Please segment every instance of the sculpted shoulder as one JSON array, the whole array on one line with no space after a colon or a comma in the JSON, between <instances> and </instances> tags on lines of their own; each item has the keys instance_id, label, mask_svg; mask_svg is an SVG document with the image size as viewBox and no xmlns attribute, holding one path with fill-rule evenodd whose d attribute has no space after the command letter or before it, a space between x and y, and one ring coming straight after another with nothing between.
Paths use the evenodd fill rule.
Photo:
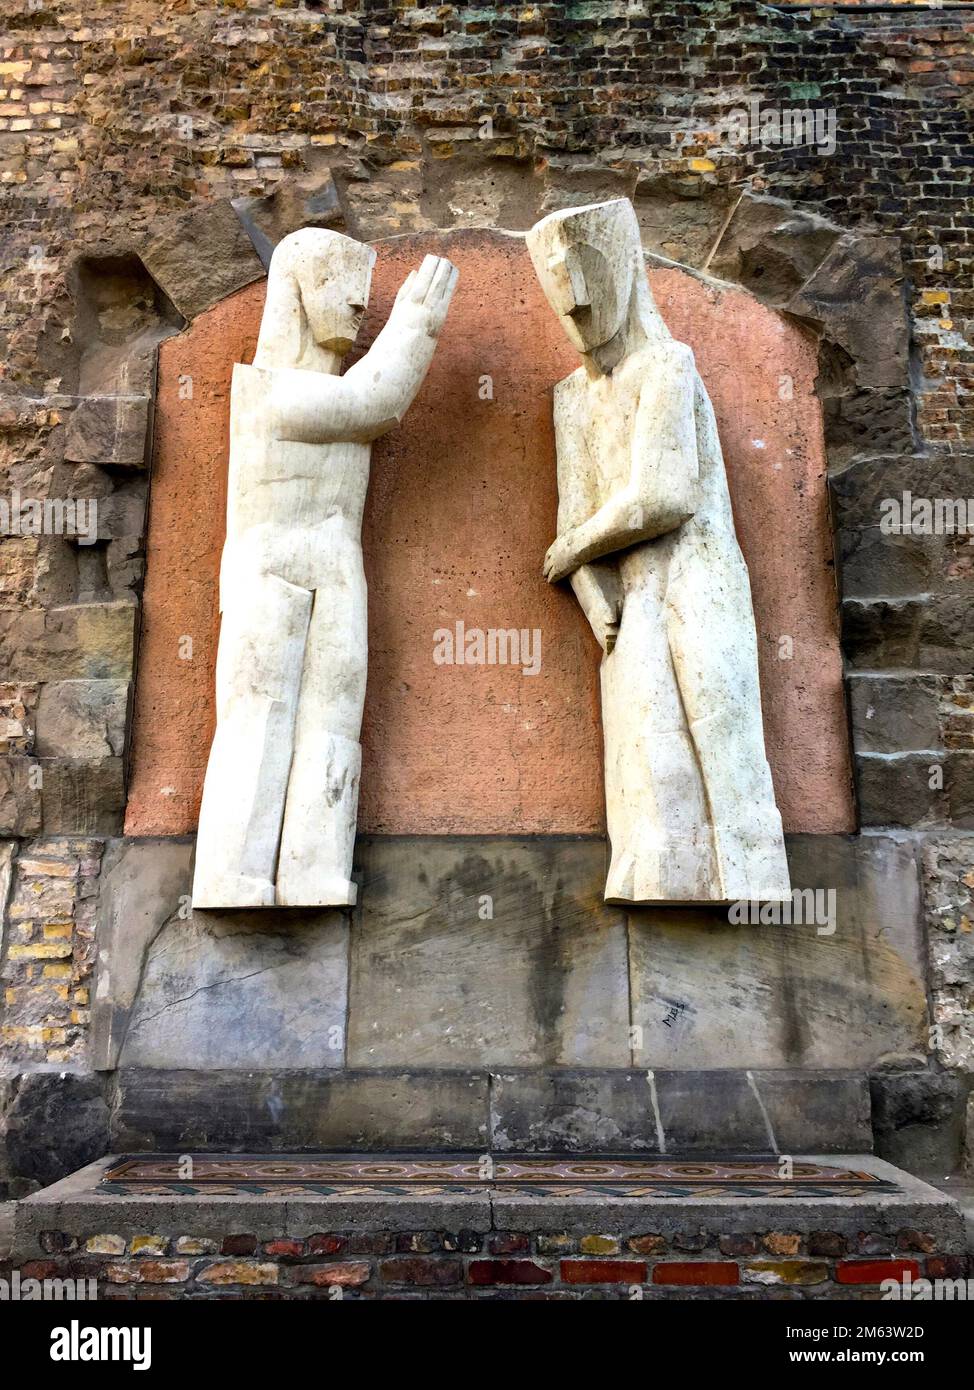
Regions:
<instances>
[{"instance_id":1,"label":"sculpted shoulder","mask_svg":"<svg viewBox=\"0 0 974 1390\"><path fill-rule=\"evenodd\" d=\"M567 376L556 382L553 389L554 399L556 403L564 402L581 392L586 382L587 374L584 366L580 366Z\"/></svg>"}]
</instances>

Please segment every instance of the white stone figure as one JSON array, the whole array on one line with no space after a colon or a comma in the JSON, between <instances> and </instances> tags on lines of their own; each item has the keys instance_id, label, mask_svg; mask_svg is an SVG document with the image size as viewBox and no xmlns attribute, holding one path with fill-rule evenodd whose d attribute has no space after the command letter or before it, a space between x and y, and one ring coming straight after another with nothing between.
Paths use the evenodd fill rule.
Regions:
<instances>
[{"instance_id":1,"label":"white stone figure","mask_svg":"<svg viewBox=\"0 0 974 1390\"><path fill-rule=\"evenodd\" d=\"M553 583L567 577L604 652L601 667L607 822L612 851L605 898L619 903L698 903L782 899L791 891L782 835L764 744L755 629L747 569L738 545L714 413L689 347L672 339L653 301L646 277L636 215L626 199L552 213L533 226L526 241L544 292L584 364L555 386L554 403L559 495L558 536L545 557L544 574Z\"/></svg>"},{"instance_id":2,"label":"white stone figure","mask_svg":"<svg viewBox=\"0 0 974 1390\"><path fill-rule=\"evenodd\" d=\"M350 878L361 762L360 733L367 673L367 606L360 535L373 439L395 426L411 404L427 372L458 277L448 260L429 256L401 287L386 324L365 356L341 376L340 361L354 343L368 301L374 250L332 231L306 228L283 238L273 256L254 365L235 364L232 383L228 517L220 580L221 628L216 669L217 725L204 783L193 891L194 907L339 906L355 903L356 888Z\"/></svg>"}]
</instances>

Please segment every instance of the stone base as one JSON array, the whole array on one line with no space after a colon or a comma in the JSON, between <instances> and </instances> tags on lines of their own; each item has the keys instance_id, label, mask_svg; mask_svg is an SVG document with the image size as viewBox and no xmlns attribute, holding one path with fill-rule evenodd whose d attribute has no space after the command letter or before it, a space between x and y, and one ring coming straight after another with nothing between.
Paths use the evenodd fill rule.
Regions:
<instances>
[{"instance_id":1,"label":"stone base","mask_svg":"<svg viewBox=\"0 0 974 1390\"><path fill-rule=\"evenodd\" d=\"M324 1149L531 1152L725 1153L750 1154L865 1151L872 1147L868 1082L862 1073L833 1071L747 1070L698 1071L644 1070L446 1070L163 1071L149 1068L120 1070L112 1086L110 1144L116 1150L263 1152Z\"/></svg>"},{"instance_id":2,"label":"stone base","mask_svg":"<svg viewBox=\"0 0 974 1390\"><path fill-rule=\"evenodd\" d=\"M447 1191L384 1192L366 1185L328 1195L218 1192L119 1194L98 1189L114 1159L104 1159L18 1204L12 1263L22 1278L94 1279L101 1299L289 1299L346 1297L368 1299L631 1299L700 1298L877 1299L885 1279L965 1278L968 1268L961 1214L952 1199L879 1159L859 1155L843 1159L795 1158L795 1164L822 1163L870 1173L894 1186L842 1196L716 1195L648 1197L586 1191L584 1177L564 1195L508 1189L491 1178Z\"/></svg>"}]
</instances>

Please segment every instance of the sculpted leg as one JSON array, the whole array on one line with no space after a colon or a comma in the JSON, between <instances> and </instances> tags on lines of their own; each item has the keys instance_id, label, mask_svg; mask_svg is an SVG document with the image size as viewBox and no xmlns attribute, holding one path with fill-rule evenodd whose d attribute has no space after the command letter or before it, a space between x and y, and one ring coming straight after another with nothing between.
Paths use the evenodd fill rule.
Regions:
<instances>
[{"instance_id":1,"label":"sculpted leg","mask_svg":"<svg viewBox=\"0 0 974 1390\"><path fill-rule=\"evenodd\" d=\"M361 764L360 730L364 703L367 661L365 577L346 575L341 586L317 590L310 624L281 844L277 881L277 903L289 906L341 906L355 903L356 889L351 877Z\"/></svg>"},{"instance_id":2,"label":"sculpted leg","mask_svg":"<svg viewBox=\"0 0 974 1390\"><path fill-rule=\"evenodd\" d=\"M604 734L607 824L612 854L605 895L607 901L639 903L708 900L716 876L712 841L701 774L687 726L668 646L664 612L654 585L627 595L618 641L602 666L602 713Z\"/></svg>"},{"instance_id":3,"label":"sculpted leg","mask_svg":"<svg viewBox=\"0 0 974 1390\"><path fill-rule=\"evenodd\" d=\"M197 908L268 906L274 904L274 880L292 749L296 709L312 602L312 593L271 575L259 574L238 581L224 609L217 663L217 728L206 773L198 835L193 901Z\"/></svg>"},{"instance_id":4,"label":"sculpted leg","mask_svg":"<svg viewBox=\"0 0 974 1390\"><path fill-rule=\"evenodd\" d=\"M746 568L737 550L700 540L682 553L671 574L668 598L670 647L712 817L721 894L726 899L774 899L789 895L790 886L781 825L765 751L759 688L756 640Z\"/></svg>"}]
</instances>

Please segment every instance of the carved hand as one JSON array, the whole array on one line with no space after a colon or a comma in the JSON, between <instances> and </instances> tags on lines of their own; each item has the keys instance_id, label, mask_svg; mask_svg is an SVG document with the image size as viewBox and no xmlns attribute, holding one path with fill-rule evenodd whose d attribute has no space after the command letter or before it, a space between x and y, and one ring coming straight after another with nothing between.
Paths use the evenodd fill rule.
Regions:
<instances>
[{"instance_id":1,"label":"carved hand","mask_svg":"<svg viewBox=\"0 0 974 1390\"><path fill-rule=\"evenodd\" d=\"M569 531L557 538L547 551L543 566L544 577L551 583L556 583L563 579L577 567L577 561L574 555L572 545L573 531Z\"/></svg>"},{"instance_id":2,"label":"carved hand","mask_svg":"<svg viewBox=\"0 0 974 1390\"><path fill-rule=\"evenodd\" d=\"M458 271L448 259L427 254L419 269L411 272L399 290L389 320L400 320L421 325L432 339L437 337L443 325L458 278Z\"/></svg>"}]
</instances>

